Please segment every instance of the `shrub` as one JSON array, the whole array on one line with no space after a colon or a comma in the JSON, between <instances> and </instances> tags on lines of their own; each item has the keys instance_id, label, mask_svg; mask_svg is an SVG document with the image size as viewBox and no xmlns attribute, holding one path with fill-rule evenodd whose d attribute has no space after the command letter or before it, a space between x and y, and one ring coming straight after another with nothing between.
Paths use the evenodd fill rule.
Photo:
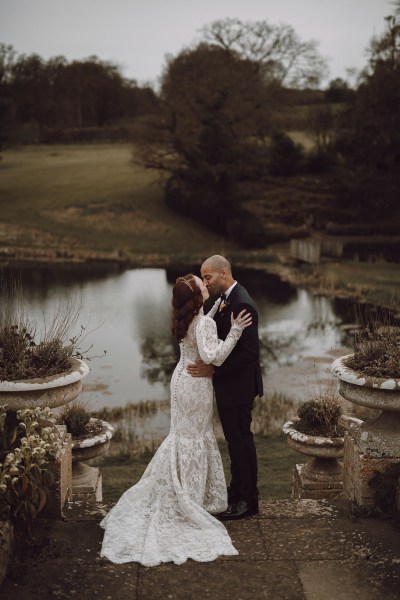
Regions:
<instances>
[{"instance_id":1,"label":"shrub","mask_svg":"<svg viewBox=\"0 0 400 600\"><path fill-rule=\"evenodd\" d=\"M390 211L396 210L398 203L399 178L397 172L390 174L379 174L361 169L345 169L342 164L336 171L334 184L335 190L335 201L338 207L352 210L355 215L359 216L364 220L371 220L377 217L386 218Z\"/></svg>"},{"instance_id":2,"label":"shrub","mask_svg":"<svg viewBox=\"0 0 400 600\"><path fill-rule=\"evenodd\" d=\"M278 131L273 133L270 146L269 147L269 159L270 171L272 175L281 176L290 176L296 174L299 170L303 157L303 150L301 145L297 144L285 133Z\"/></svg>"},{"instance_id":3,"label":"shrub","mask_svg":"<svg viewBox=\"0 0 400 600\"><path fill-rule=\"evenodd\" d=\"M216 190L211 183L206 180L206 175L202 181L201 172L197 173L198 181L194 180L194 174L192 171L190 182L187 175L185 178L171 177L165 185L165 202L167 207L179 213L192 218L220 234L225 235L227 227L227 214L234 212L236 205L236 200L233 193L228 190Z\"/></svg>"},{"instance_id":4,"label":"shrub","mask_svg":"<svg viewBox=\"0 0 400 600\"><path fill-rule=\"evenodd\" d=\"M316 174L320 174L325 173L331 171L336 164L337 160L336 155L330 149L316 148L308 152L305 157L303 170L307 173Z\"/></svg>"},{"instance_id":5,"label":"shrub","mask_svg":"<svg viewBox=\"0 0 400 600\"><path fill-rule=\"evenodd\" d=\"M46 505L50 488L53 482L53 477L47 468L48 464L54 459L60 449L61 445L58 434L54 430L54 426L42 426L43 419L48 419L52 416L49 408L22 409L16 413L6 412L6 406L0 406L0 520L11 519L16 528L17 533L26 532L30 533L33 522Z\"/></svg>"},{"instance_id":6,"label":"shrub","mask_svg":"<svg viewBox=\"0 0 400 600\"><path fill-rule=\"evenodd\" d=\"M228 235L244 248L257 248L264 247L267 242L267 235L259 219L240 206L240 202L237 193L228 181L218 187L210 184L208 188L204 179L202 182L200 170L197 174L199 181L195 180L194 172L191 173L190 186L187 179L180 179L173 176L165 185L165 202L168 207L197 221L216 232L223 235Z\"/></svg>"},{"instance_id":7,"label":"shrub","mask_svg":"<svg viewBox=\"0 0 400 600\"><path fill-rule=\"evenodd\" d=\"M249 249L260 248L265 246L269 240L266 232L260 220L254 215L244 210L238 210L236 214L228 221L228 229L229 237L239 244L243 247Z\"/></svg>"}]
</instances>

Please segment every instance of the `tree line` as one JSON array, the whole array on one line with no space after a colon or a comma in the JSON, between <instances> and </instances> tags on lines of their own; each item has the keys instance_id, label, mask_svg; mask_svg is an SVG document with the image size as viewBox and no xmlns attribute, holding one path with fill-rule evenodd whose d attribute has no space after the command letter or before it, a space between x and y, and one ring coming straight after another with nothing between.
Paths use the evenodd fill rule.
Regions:
<instances>
[{"instance_id":1,"label":"tree line","mask_svg":"<svg viewBox=\"0 0 400 600\"><path fill-rule=\"evenodd\" d=\"M37 141L46 141L45 132L49 130L68 129L103 128L134 119L143 114L154 112L158 109L158 99L151 87L139 87L135 81L124 78L116 65L100 60L94 56L81 60L67 61L65 57L59 56L46 61L36 54L26 55L18 55L12 46L0 44L0 145L3 147L21 138L20 131L29 126L35 127Z\"/></svg>"}]
</instances>

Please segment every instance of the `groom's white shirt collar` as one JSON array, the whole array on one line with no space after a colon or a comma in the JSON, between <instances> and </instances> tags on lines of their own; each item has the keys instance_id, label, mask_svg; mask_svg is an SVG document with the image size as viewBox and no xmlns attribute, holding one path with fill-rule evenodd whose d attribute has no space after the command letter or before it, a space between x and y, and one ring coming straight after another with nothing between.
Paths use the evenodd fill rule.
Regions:
<instances>
[{"instance_id":1,"label":"groom's white shirt collar","mask_svg":"<svg viewBox=\"0 0 400 600\"><path fill-rule=\"evenodd\" d=\"M235 281L224 293L226 299L228 299L229 296L231 292L237 283L237 281Z\"/></svg>"}]
</instances>

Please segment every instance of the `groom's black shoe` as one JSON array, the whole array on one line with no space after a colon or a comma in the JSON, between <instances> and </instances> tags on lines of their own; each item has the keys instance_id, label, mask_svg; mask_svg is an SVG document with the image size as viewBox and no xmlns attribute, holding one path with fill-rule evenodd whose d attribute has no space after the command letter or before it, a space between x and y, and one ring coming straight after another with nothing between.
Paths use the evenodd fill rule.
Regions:
<instances>
[{"instance_id":1,"label":"groom's black shoe","mask_svg":"<svg viewBox=\"0 0 400 600\"><path fill-rule=\"evenodd\" d=\"M243 500L240 501L228 506L227 510L217 515L218 519L223 520L231 520L240 519L255 515L259 512L257 503L250 504Z\"/></svg>"}]
</instances>

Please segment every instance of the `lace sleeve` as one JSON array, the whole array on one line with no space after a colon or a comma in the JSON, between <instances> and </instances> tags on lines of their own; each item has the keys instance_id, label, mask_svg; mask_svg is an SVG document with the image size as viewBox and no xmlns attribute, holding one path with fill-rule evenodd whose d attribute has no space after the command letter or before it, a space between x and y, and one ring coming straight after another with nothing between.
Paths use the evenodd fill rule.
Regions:
<instances>
[{"instance_id":1,"label":"lace sleeve","mask_svg":"<svg viewBox=\"0 0 400 600\"><path fill-rule=\"evenodd\" d=\"M214 303L211 309L208 311L207 316L214 318L215 315L218 309L221 302L221 297L219 297Z\"/></svg>"},{"instance_id":2,"label":"lace sleeve","mask_svg":"<svg viewBox=\"0 0 400 600\"><path fill-rule=\"evenodd\" d=\"M229 355L235 346L242 333L242 328L235 323L232 326L228 335L224 341L218 339L217 330L215 321L207 315L199 320L196 329L196 337L199 353L202 360L207 364L211 363L219 367Z\"/></svg>"}]
</instances>

